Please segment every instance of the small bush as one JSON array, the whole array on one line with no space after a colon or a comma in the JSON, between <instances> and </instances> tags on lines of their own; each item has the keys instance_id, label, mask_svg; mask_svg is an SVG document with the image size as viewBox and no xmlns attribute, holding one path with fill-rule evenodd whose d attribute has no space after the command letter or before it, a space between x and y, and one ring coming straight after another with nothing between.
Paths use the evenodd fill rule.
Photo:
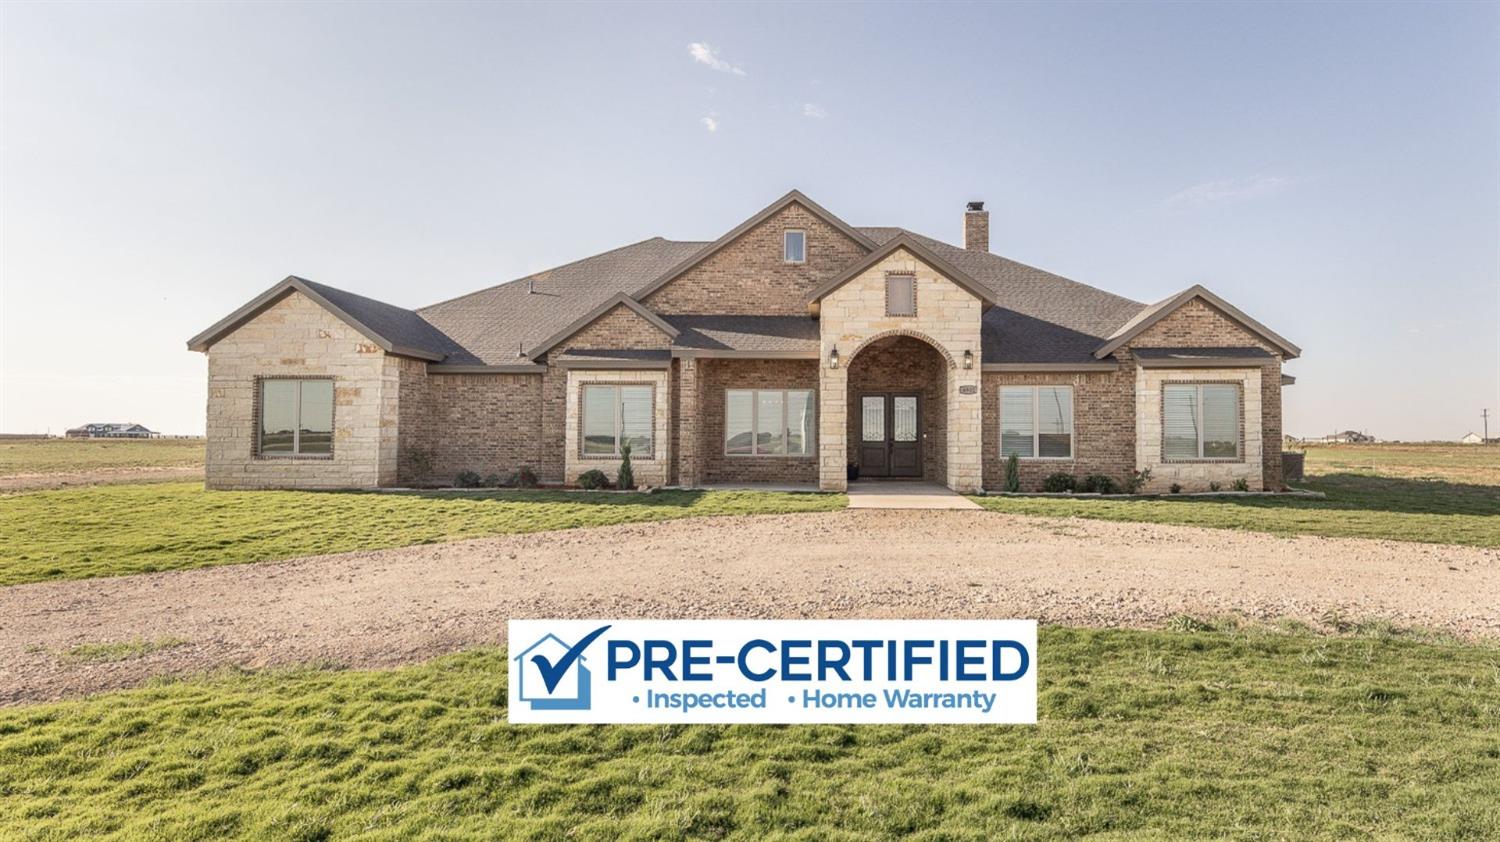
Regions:
<instances>
[{"instance_id":1,"label":"small bush","mask_svg":"<svg viewBox=\"0 0 1500 842\"><path fill-rule=\"evenodd\" d=\"M1057 472L1046 477L1043 483L1043 491L1051 493L1074 492L1077 486L1077 482L1074 476L1065 472Z\"/></svg>"},{"instance_id":2,"label":"small bush","mask_svg":"<svg viewBox=\"0 0 1500 842\"><path fill-rule=\"evenodd\" d=\"M1138 494L1147 485L1151 477L1151 468L1147 468L1133 472L1126 482L1126 491L1130 494Z\"/></svg>"},{"instance_id":3,"label":"small bush","mask_svg":"<svg viewBox=\"0 0 1500 842\"><path fill-rule=\"evenodd\" d=\"M476 488L482 486L482 478L477 472L470 470L465 470L456 475L454 482L454 486L460 488Z\"/></svg>"},{"instance_id":4,"label":"small bush","mask_svg":"<svg viewBox=\"0 0 1500 842\"><path fill-rule=\"evenodd\" d=\"M430 474L435 460L434 450L412 446L406 448L402 455L408 468L410 477L417 480L426 480Z\"/></svg>"},{"instance_id":5,"label":"small bush","mask_svg":"<svg viewBox=\"0 0 1500 842\"><path fill-rule=\"evenodd\" d=\"M609 481L607 476L602 470L596 469L591 469L579 475L577 482L580 487L589 490L605 489L609 487Z\"/></svg>"},{"instance_id":6,"label":"small bush","mask_svg":"<svg viewBox=\"0 0 1500 842\"><path fill-rule=\"evenodd\" d=\"M622 458L617 477L617 484L620 489L625 490L635 489L636 485L633 475L633 467L630 459L632 448L628 442L621 442L620 449Z\"/></svg>"},{"instance_id":7,"label":"small bush","mask_svg":"<svg viewBox=\"0 0 1500 842\"><path fill-rule=\"evenodd\" d=\"M1180 494L1182 491L1182 487L1180 483L1173 482L1170 487L1169 490L1171 494Z\"/></svg>"},{"instance_id":8,"label":"small bush","mask_svg":"<svg viewBox=\"0 0 1500 842\"><path fill-rule=\"evenodd\" d=\"M1248 492L1250 489L1247 480L1243 478L1237 478L1233 485L1233 489L1238 492Z\"/></svg>"},{"instance_id":9,"label":"small bush","mask_svg":"<svg viewBox=\"0 0 1500 842\"><path fill-rule=\"evenodd\" d=\"M497 473L492 473L485 476L483 480L484 487L491 488L495 488L502 487L503 483L503 478Z\"/></svg>"},{"instance_id":10,"label":"small bush","mask_svg":"<svg viewBox=\"0 0 1500 842\"><path fill-rule=\"evenodd\" d=\"M1219 492L1222 487L1220 483L1216 481L1211 481L1209 484L1209 492Z\"/></svg>"},{"instance_id":11,"label":"small bush","mask_svg":"<svg viewBox=\"0 0 1500 842\"><path fill-rule=\"evenodd\" d=\"M1090 493L1111 494L1118 493L1118 487L1114 479L1106 475L1096 474L1091 474L1084 477L1077 489L1084 493Z\"/></svg>"},{"instance_id":12,"label":"small bush","mask_svg":"<svg viewBox=\"0 0 1500 842\"><path fill-rule=\"evenodd\" d=\"M1013 453L1007 458L1005 469L1005 490L1012 493L1020 491L1019 463L1017 454Z\"/></svg>"},{"instance_id":13,"label":"small bush","mask_svg":"<svg viewBox=\"0 0 1500 842\"><path fill-rule=\"evenodd\" d=\"M506 485L510 487L521 488L534 488L538 485L538 480L536 475L532 469L526 466L522 466L517 471L513 472L507 480Z\"/></svg>"}]
</instances>

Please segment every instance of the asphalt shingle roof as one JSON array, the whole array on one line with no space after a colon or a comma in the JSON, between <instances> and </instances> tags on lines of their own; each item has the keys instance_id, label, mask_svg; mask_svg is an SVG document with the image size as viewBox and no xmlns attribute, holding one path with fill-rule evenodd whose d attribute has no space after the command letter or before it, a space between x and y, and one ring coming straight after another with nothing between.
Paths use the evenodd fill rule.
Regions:
<instances>
[{"instance_id":1,"label":"asphalt shingle roof","mask_svg":"<svg viewBox=\"0 0 1500 842\"><path fill-rule=\"evenodd\" d=\"M343 311L394 345L450 356L463 355L463 348L416 312L302 278L303 283Z\"/></svg>"},{"instance_id":2,"label":"asphalt shingle roof","mask_svg":"<svg viewBox=\"0 0 1500 842\"><path fill-rule=\"evenodd\" d=\"M665 320L681 332L673 344L677 347L699 350L770 351L780 352L819 351L819 324L809 316L768 316L706 315L702 316L664 316Z\"/></svg>"}]
</instances>

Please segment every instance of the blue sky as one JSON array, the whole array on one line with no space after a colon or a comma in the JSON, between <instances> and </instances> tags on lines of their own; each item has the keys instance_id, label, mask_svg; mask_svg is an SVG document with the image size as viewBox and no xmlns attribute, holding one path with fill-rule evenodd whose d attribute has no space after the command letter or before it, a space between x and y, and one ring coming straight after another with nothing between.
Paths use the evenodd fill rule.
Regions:
<instances>
[{"instance_id":1,"label":"blue sky","mask_svg":"<svg viewBox=\"0 0 1500 842\"><path fill-rule=\"evenodd\" d=\"M1500 20L1496 4L1075 4L826 6L6 4L0 13L0 432L46 431L94 420L135 420L169 432L202 432L206 362L183 342L287 273L417 307L650 236L710 240L794 186L855 225L898 225L958 243L964 202L986 200L995 252L1146 302L1201 282L1305 348L1286 398L1286 430L1308 436L1353 427L1387 438L1456 438L1500 410Z\"/></svg>"}]
</instances>

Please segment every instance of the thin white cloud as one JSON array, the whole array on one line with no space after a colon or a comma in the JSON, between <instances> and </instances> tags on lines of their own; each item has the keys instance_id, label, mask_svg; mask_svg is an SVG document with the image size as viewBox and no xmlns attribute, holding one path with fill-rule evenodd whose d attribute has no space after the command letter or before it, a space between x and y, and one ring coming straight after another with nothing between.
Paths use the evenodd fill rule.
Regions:
<instances>
[{"instance_id":1,"label":"thin white cloud","mask_svg":"<svg viewBox=\"0 0 1500 842\"><path fill-rule=\"evenodd\" d=\"M800 110L803 117L814 119L820 119L828 117L827 112L823 107L813 103L804 103Z\"/></svg>"},{"instance_id":2,"label":"thin white cloud","mask_svg":"<svg viewBox=\"0 0 1500 842\"><path fill-rule=\"evenodd\" d=\"M708 132L713 133L717 132L719 124L716 118L712 116L702 116L699 121L705 128Z\"/></svg>"},{"instance_id":3,"label":"thin white cloud","mask_svg":"<svg viewBox=\"0 0 1500 842\"><path fill-rule=\"evenodd\" d=\"M1174 209L1181 209L1236 202L1275 194L1295 184L1297 180L1291 177L1257 175L1249 177L1213 180L1196 184L1165 199L1165 206Z\"/></svg>"},{"instance_id":4,"label":"thin white cloud","mask_svg":"<svg viewBox=\"0 0 1500 842\"><path fill-rule=\"evenodd\" d=\"M741 68L732 64L720 57L717 49L709 44L700 42L694 42L688 45L688 50L694 61L705 65L717 71L729 73L738 76L747 76L746 72Z\"/></svg>"}]
</instances>

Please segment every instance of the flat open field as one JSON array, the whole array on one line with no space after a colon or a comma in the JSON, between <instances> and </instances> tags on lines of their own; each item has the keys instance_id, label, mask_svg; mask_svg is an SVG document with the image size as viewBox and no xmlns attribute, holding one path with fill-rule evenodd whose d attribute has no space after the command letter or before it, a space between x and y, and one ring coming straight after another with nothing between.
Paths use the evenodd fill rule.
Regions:
<instances>
[{"instance_id":1,"label":"flat open field","mask_svg":"<svg viewBox=\"0 0 1500 842\"><path fill-rule=\"evenodd\" d=\"M0 823L18 838L215 840L223 838L848 839L1072 839L1097 833L1107 838L1495 839L1500 831L1500 648L1259 630L1211 630L1184 621L1177 632L1042 629L1038 723L1036 727L904 726L510 726L506 721L505 652L477 650L398 670L373 672L310 670L222 675L71 702L0 710Z\"/></svg>"},{"instance_id":2,"label":"flat open field","mask_svg":"<svg viewBox=\"0 0 1500 842\"><path fill-rule=\"evenodd\" d=\"M1443 480L1448 482L1500 486L1500 446L1488 445L1378 443L1374 444L1306 445L1306 474L1322 476L1342 474Z\"/></svg>"},{"instance_id":3,"label":"flat open field","mask_svg":"<svg viewBox=\"0 0 1500 842\"><path fill-rule=\"evenodd\" d=\"M203 439L0 439L0 492L122 483L170 481L201 477L205 458Z\"/></svg>"}]
</instances>

